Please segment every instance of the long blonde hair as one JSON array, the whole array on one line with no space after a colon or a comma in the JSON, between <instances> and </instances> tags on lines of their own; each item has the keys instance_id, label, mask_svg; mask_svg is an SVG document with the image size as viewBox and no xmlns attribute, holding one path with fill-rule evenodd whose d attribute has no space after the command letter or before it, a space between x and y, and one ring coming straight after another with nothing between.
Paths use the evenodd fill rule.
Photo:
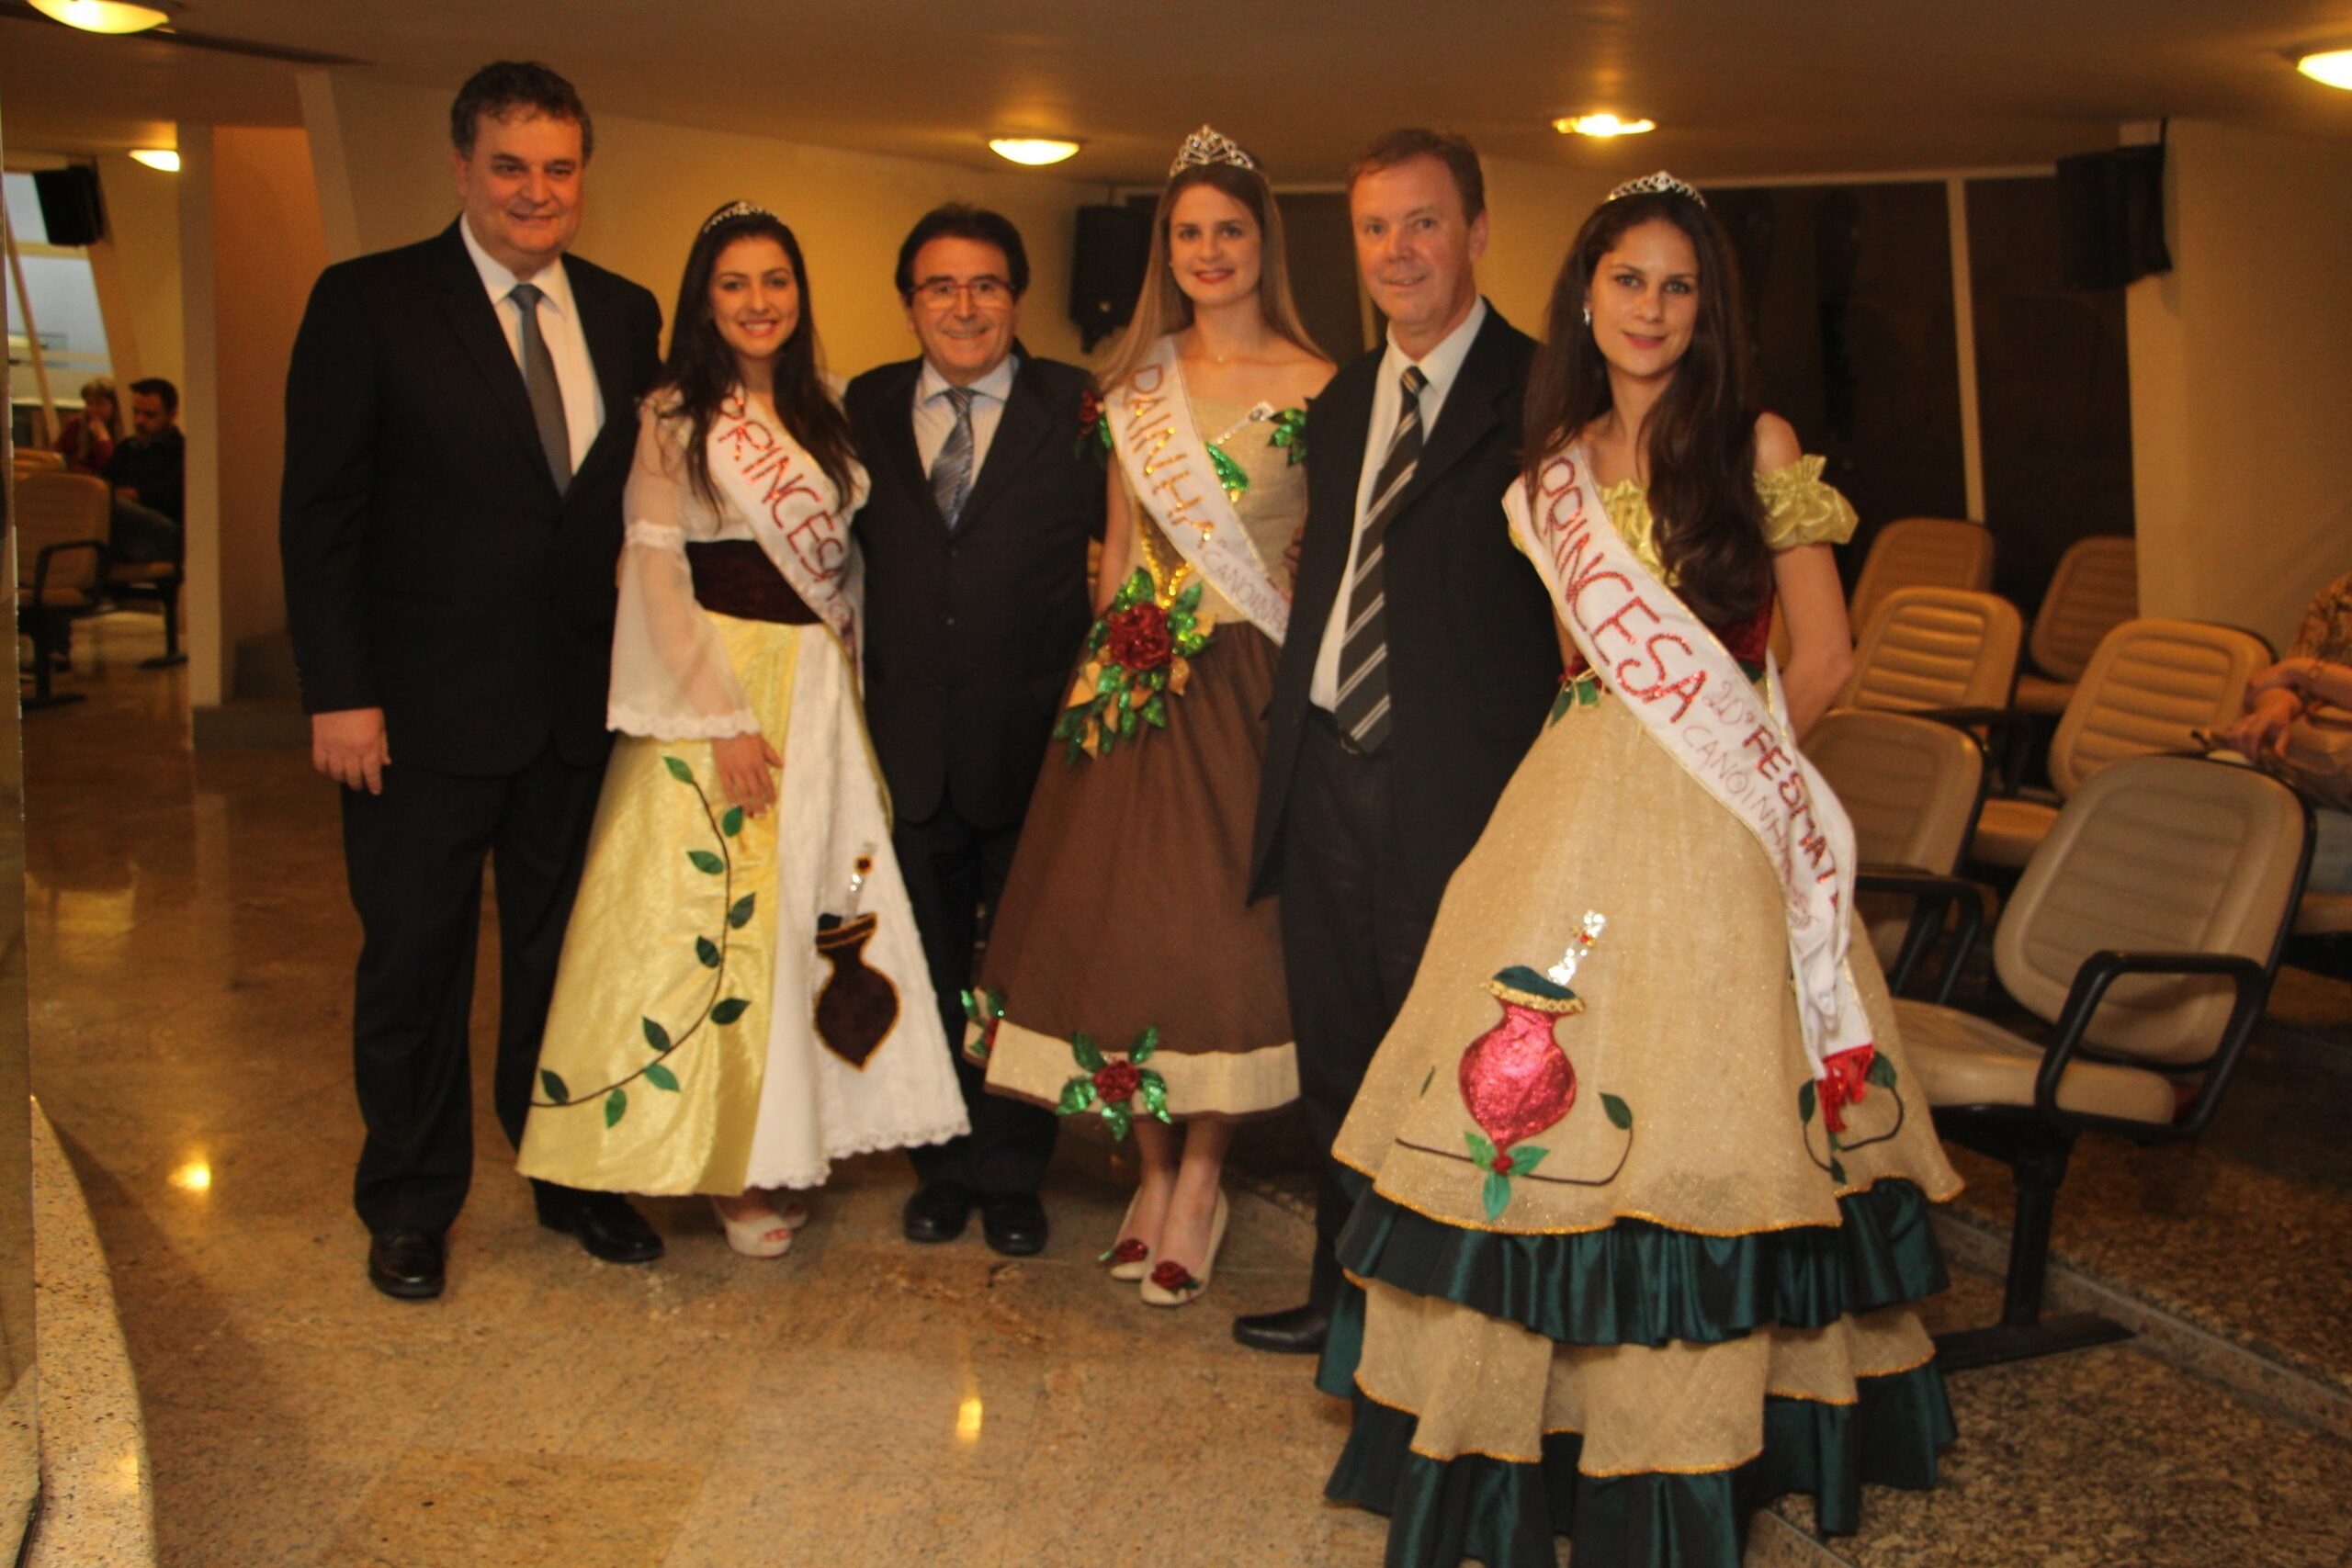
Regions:
<instances>
[{"instance_id":1,"label":"long blonde hair","mask_svg":"<svg viewBox=\"0 0 2352 1568\"><path fill-rule=\"evenodd\" d=\"M1327 358L1312 341L1296 312L1288 278L1280 210L1262 175L1255 170L1222 163L1187 166L1167 181L1154 215L1146 276L1131 321L1100 378L1106 392L1120 387L1148 360L1160 338L1193 324L1193 304L1178 285L1170 265L1169 232L1172 208L1183 191L1204 184L1234 199L1250 211L1260 229L1261 248L1258 299L1263 320L1276 333L1317 358Z\"/></svg>"}]
</instances>

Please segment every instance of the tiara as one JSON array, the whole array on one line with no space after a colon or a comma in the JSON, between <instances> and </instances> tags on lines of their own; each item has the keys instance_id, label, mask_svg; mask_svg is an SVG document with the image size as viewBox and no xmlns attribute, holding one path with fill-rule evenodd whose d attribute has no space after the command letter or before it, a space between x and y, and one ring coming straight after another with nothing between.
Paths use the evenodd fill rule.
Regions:
<instances>
[{"instance_id":1,"label":"tiara","mask_svg":"<svg viewBox=\"0 0 2352 1568\"><path fill-rule=\"evenodd\" d=\"M723 223L737 219L753 216L774 218L774 214L765 209L747 201L738 200L714 212L706 221L699 232L705 234Z\"/></svg>"},{"instance_id":2,"label":"tiara","mask_svg":"<svg viewBox=\"0 0 2352 1568\"><path fill-rule=\"evenodd\" d=\"M1171 178L1188 167L1216 164L1227 164L1254 172L1258 167L1253 158L1238 145L1204 123L1200 130L1186 137L1168 172Z\"/></svg>"},{"instance_id":3,"label":"tiara","mask_svg":"<svg viewBox=\"0 0 2352 1568\"><path fill-rule=\"evenodd\" d=\"M1686 197L1704 208L1706 204L1700 191L1695 187L1662 170L1651 175L1623 183L1611 191L1606 200L1612 201L1623 197L1651 194L1670 194Z\"/></svg>"}]
</instances>

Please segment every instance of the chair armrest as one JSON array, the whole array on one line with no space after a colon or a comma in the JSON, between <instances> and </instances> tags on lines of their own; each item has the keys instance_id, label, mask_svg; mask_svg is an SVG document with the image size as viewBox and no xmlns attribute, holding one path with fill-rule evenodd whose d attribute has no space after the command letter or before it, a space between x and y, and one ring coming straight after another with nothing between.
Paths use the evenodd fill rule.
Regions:
<instances>
[{"instance_id":1,"label":"chair armrest","mask_svg":"<svg viewBox=\"0 0 2352 1568\"><path fill-rule=\"evenodd\" d=\"M1984 749L1988 761L1988 795L2005 796L2016 794L2030 763L2037 716L2015 706L2002 707L1976 706L1917 710L1912 716L1966 729L1984 728Z\"/></svg>"},{"instance_id":2,"label":"chair armrest","mask_svg":"<svg viewBox=\"0 0 2352 1568\"><path fill-rule=\"evenodd\" d=\"M97 576L102 580L106 569L108 547L105 541L97 539L84 539L56 543L41 547L36 557L33 583L35 608L40 607L45 595L46 580L52 557L86 548L93 551L98 556Z\"/></svg>"},{"instance_id":3,"label":"chair armrest","mask_svg":"<svg viewBox=\"0 0 2352 1568\"><path fill-rule=\"evenodd\" d=\"M1927 953L1933 950L1945 907L1957 908L1960 920L1956 944L1949 959L1934 1000L1939 1005L1949 1005L1960 974L1981 934L1984 922L1983 896L1976 884L1964 878L1932 874L1905 867L1865 864L1857 871L1856 892L1889 894L1912 898L1915 908L1913 925L1888 981L1891 992L1900 994ZM1937 916L1931 923L1918 919L1932 907Z\"/></svg>"},{"instance_id":4,"label":"chair armrest","mask_svg":"<svg viewBox=\"0 0 2352 1568\"><path fill-rule=\"evenodd\" d=\"M2171 1141L2195 1136L2206 1127L2243 1055L2267 1002L2271 975L2261 964L2239 954L2186 952L2103 950L2088 955L2078 969L2056 1026L2056 1037L2045 1054L2036 1080L2035 1109L2044 1122L2072 1133L2093 1125L2123 1132L2144 1142ZM2218 1047L2203 1065L2206 1080L2188 1113L2162 1128L2065 1111L2057 1107L2057 1090L2064 1073L2082 1048L2083 1036L2109 988L2120 976L2145 974L2183 976L2211 975L2231 979L2236 996Z\"/></svg>"}]
</instances>

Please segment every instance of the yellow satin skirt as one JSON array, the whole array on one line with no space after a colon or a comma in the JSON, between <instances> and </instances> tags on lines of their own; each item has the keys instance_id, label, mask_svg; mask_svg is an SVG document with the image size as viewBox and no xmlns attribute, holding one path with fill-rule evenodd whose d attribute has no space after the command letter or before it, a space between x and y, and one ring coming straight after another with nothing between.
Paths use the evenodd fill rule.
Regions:
<instances>
[{"instance_id":1,"label":"yellow satin skirt","mask_svg":"<svg viewBox=\"0 0 2352 1568\"><path fill-rule=\"evenodd\" d=\"M776 808L754 819L731 807L719 788L709 740L622 737L607 767L581 887L566 939L518 1165L524 1174L573 1187L651 1195L820 1185L836 1157L946 1139L966 1130L966 1115L888 830L887 809L847 660L830 630L711 615L768 740L783 756ZM864 940L819 942L820 916ZM839 1025L853 993L855 1030Z\"/></svg>"}]
</instances>

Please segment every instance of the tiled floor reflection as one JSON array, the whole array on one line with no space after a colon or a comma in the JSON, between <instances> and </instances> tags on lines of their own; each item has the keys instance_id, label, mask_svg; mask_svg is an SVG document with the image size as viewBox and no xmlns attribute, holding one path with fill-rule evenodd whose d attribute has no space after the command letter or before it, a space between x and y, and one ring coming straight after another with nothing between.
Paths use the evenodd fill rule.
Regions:
<instances>
[{"instance_id":1,"label":"tiled floor reflection","mask_svg":"<svg viewBox=\"0 0 2352 1568\"><path fill-rule=\"evenodd\" d=\"M345 1066L345 993L357 931L344 897L333 795L293 752L189 755L180 748L182 675L137 671L153 624L124 618L81 629L74 686L93 700L27 721L36 1087L77 1167L110 1258L147 1409L166 1564L820 1565L1340 1565L1380 1562L1382 1523L1319 1501L1345 1416L1309 1390L1303 1363L1250 1356L1227 1337L1231 1313L1288 1305L1302 1278L1307 1230L1295 1214L1298 1150L1279 1127L1252 1130L1227 1249L1204 1305L1154 1313L1092 1268L1119 1215L1122 1182L1098 1130L1067 1138L1048 1194L1055 1244L1041 1259L1002 1260L977 1240L918 1251L897 1239L895 1213L910 1180L894 1156L848 1166L789 1259L763 1265L729 1255L707 1211L684 1202L651 1205L672 1253L650 1269L605 1267L537 1227L486 1113L474 1194L454 1239L450 1293L430 1306L395 1304L368 1288L346 1189L358 1131ZM1873 1493L1862 1534L1820 1549L1775 1518L1759 1525L1750 1561L1879 1565L2342 1562L2352 1530L2352 1450L2127 1348L1954 1381L1963 1435L1944 1489L1923 1499ZM2217 1238L2227 1151L2172 1195L2179 1225ZM2114 1203L2162 1198L2154 1176L2127 1190L2084 1156L2085 1192L2061 1230ZM2341 1170L2300 1175L2316 1214L2343 1208ZM1972 1280L1945 1312L1956 1323L1990 1315L1990 1285ZM488 1038L495 966L485 966L477 1032ZM2288 1116L2292 1105L2255 1096L2257 1114Z\"/></svg>"}]
</instances>

